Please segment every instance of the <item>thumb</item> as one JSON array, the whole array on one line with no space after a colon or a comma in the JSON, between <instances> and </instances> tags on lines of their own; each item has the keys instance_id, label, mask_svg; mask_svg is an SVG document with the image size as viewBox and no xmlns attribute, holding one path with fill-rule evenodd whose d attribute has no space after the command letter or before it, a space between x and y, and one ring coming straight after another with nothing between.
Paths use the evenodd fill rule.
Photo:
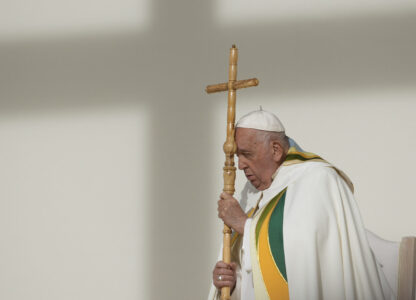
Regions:
<instances>
[{"instance_id":1,"label":"thumb","mask_svg":"<svg viewBox=\"0 0 416 300\"><path fill-rule=\"evenodd\" d=\"M220 197L222 198L220 199L227 200L228 200L232 198L232 195L229 194L225 192L222 192Z\"/></svg>"}]
</instances>

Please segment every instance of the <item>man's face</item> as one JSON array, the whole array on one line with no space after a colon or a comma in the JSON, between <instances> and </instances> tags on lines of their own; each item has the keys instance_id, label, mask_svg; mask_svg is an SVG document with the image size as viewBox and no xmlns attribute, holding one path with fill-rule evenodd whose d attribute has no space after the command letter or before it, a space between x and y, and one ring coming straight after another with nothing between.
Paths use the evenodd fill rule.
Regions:
<instances>
[{"instance_id":1,"label":"man's face","mask_svg":"<svg viewBox=\"0 0 416 300\"><path fill-rule=\"evenodd\" d=\"M271 184L272 180L272 176L278 166L277 162L273 159L273 148L271 143L266 143L265 140L258 136L259 131L254 129L242 128L237 128L236 130L235 139L237 146L238 168L244 171L247 178L257 190L266 190Z\"/></svg>"}]
</instances>

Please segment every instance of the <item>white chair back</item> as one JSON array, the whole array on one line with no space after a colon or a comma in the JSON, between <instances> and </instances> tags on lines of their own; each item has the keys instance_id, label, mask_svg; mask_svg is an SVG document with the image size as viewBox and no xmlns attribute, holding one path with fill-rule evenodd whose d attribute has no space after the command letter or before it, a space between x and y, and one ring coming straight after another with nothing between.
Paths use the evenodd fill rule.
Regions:
<instances>
[{"instance_id":1,"label":"white chair back","mask_svg":"<svg viewBox=\"0 0 416 300\"><path fill-rule=\"evenodd\" d=\"M387 281L397 298L399 300L416 300L415 296L416 282L416 237L404 237L400 243L385 240L367 230L367 235L368 241L378 264L379 268L386 277Z\"/></svg>"},{"instance_id":2,"label":"white chair back","mask_svg":"<svg viewBox=\"0 0 416 300\"><path fill-rule=\"evenodd\" d=\"M367 230L367 235L368 241L373 252L379 267L384 274L386 278L389 285L393 291L395 295L397 295L398 285L398 275L399 257L399 253L400 243L385 240L370 231Z\"/></svg>"}]
</instances>

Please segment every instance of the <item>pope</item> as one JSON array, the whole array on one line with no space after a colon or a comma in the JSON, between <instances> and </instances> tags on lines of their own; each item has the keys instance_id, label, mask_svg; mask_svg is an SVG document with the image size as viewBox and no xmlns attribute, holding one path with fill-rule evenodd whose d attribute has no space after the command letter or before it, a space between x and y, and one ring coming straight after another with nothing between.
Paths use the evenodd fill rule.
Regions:
<instances>
[{"instance_id":1,"label":"pope","mask_svg":"<svg viewBox=\"0 0 416 300\"><path fill-rule=\"evenodd\" d=\"M215 265L213 272L213 283L208 300L219 299L221 287L230 286L232 299L250 300L255 299L292 299L296 300L315 299L339 300L337 299L396 299L369 246L359 212L353 196L353 186L349 178L341 171L317 155L302 150L293 140L286 136L284 126L274 114L260 109L243 116L236 124L235 139L237 146L238 167L246 176L247 182L240 196L240 201L225 193L221 194L218 203L218 217L233 230L231 254L232 262L228 264L220 260Z\"/></svg>"}]
</instances>

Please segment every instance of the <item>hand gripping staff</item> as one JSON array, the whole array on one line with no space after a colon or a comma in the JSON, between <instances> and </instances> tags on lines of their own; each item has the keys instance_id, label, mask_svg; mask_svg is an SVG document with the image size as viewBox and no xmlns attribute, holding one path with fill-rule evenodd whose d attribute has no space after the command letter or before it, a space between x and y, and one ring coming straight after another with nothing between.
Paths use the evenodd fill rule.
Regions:
<instances>
[{"instance_id":1,"label":"hand gripping staff","mask_svg":"<svg viewBox=\"0 0 416 300\"><path fill-rule=\"evenodd\" d=\"M235 176L236 168L234 162L234 155L236 152L236 145L234 136L235 132L235 121L236 99L236 90L238 89L256 86L259 84L258 79L254 78L246 80L236 80L237 74L237 70L238 50L235 45L231 46L229 60L229 78L228 82L219 84L209 85L205 88L207 93L214 93L228 90L227 128L226 139L223 148L225 155L225 162L223 170L224 187L223 191L230 195L233 195L235 191ZM231 263L231 228L224 224L223 235L223 261L227 263ZM221 300L230 300L230 287L223 287L221 290Z\"/></svg>"}]
</instances>

